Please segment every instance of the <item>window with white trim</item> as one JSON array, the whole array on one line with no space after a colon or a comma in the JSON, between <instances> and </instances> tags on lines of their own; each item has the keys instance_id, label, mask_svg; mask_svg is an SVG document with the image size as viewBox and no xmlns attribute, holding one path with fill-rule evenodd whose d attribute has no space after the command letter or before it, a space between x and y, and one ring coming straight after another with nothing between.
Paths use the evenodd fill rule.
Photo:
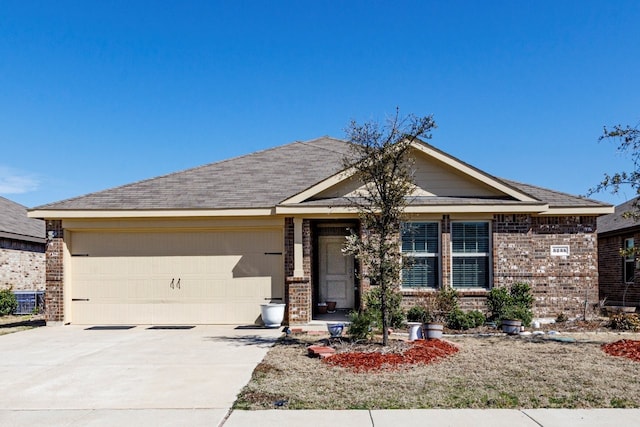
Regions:
<instances>
[{"instance_id":1,"label":"window with white trim","mask_svg":"<svg viewBox=\"0 0 640 427\"><path fill-rule=\"evenodd\" d=\"M451 222L451 243L452 249L451 253L452 285L455 288L480 288L489 289L490 255L490 235L489 222Z\"/></svg>"},{"instance_id":2,"label":"window with white trim","mask_svg":"<svg viewBox=\"0 0 640 427\"><path fill-rule=\"evenodd\" d=\"M408 222L402 224L402 251L403 257L402 284L403 288L437 288L439 284L439 257L440 255L439 222Z\"/></svg>"},{"instance_id":3,"label":"window with white trim","mask_svg":"<svg viewBox=\"0 0 640 427\"><path fill-rule=\"evenodd\" d=\"M624 257L624 279L623 277L625 283L630 283L634 282L635 270L635 256L632 254ZM634 238L628 238L624 240L624 246L625 250L630 250L634 248Z\"/></svg>"}]
</instances>

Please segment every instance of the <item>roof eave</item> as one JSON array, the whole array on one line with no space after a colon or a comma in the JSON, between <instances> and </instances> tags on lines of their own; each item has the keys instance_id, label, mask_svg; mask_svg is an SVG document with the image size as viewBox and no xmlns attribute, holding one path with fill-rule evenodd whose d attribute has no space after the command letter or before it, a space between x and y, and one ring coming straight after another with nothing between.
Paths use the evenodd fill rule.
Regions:
<instances>
[{"instance_id":1,"label":"roof eave","mask_svg":"<svg viewBox=\"0 0 640 427\"><path fill-rule=\"evenodd\" d=\"M56 210L36 209L28 212L28 216L32 218L50 219L93 218L164 218L187 217L205 217L270 216L275 214L275 208L237 208L233 209L176 209L158 210L140 209L118 210Z\"/></svg>"}]
</instances>

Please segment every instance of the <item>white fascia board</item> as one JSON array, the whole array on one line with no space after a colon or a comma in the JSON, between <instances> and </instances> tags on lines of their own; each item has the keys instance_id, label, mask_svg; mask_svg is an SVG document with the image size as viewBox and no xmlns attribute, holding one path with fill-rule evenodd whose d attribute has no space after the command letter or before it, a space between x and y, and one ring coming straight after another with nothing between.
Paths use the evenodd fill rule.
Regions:
<instances>
[{"instance_id":1,"label":"white fascia board","mask_svg":"<svg viewBox=\"0 0 640 427\"><path fill-rule=\"evenodd\" d=\"M318 214L331 215L336 214L353 215L358 213L357 208L345 206L336 207L316 206L302 206L298 205L284 206L281 205L276 207L275 213L279 215L301 214L305 215L314 214Z\"/></svg>"},{"instance_id":2,"label":"white fascia board","mask_svg":"<svg viewBox=\"0 0 640 427\"><path fill-rule=\"evenodd\" d=\"M256 216L270 216L275 214L274 208L263 208L261 209L230 209L208 210L34 210L28 212L28 216L32 218L62 219L67 218L145 218L208 217L226 217L243 216L247 217Z\"/></svg>"},{"instance_id":3,"label":"white fascia board","mask_svg":"<svg viewBox=\"0 0 640 427\"><path fill-rule=\"evenodd\" d=\"M578 216L604 215L614 213L614 206L602 206L600 207L580 207L552 208L539 213L539 215L544 216L569 215Z\"/></svg>"},{"instance_id":4,"label":"white fascia board","mask_svg":"<svg viewBox=\"0 0 640 427\"><path fill-rule=\"evenodd\" d=\"M355 168L351 168L344 171L340 172L301 192L281 202L282 205L289 204L297 204L307 200L317 194L333 186L354 175L355 171Z\"/></svg>"},{"instance_id":5,"label":"white fascia board","mask_svg":"<svg viewBox=\"0 0 640 427\"><path fill-rule=\"evenodd\" d=\"M522 213L539 213L548 209L548 205L534 204L536 205L445 205L423 206L408 206L405 210L406 213L440 213L444 214L457 213L493 213L497 214Z\"/></svg>"},{"instance_id":6,"label":"white fascia board","mask_svg":"<svg viewBox=\"0 0 640 427\"><path fill-rule=\"evenodd\" d=\"M422 206L407 206L403 211L408 214L422 214L420 213L433 214L466 213L534 213L538 214L549 210L549 206L544 204L538 204L532 205L528 204L526 205L444 205ZM343 206L337 207L307 206L294 205L292 206L276 206L276 213L281 215L290 214L324 214L328 215L337 214L351 214L358 213L358 209L354 207Z\"/></svg>"},{"instance_id":7,"label":"white fascia board","mask_svg":"<svg viewBox=\"0 0 640 427\"><path fill-rule=\"evenodd\" d=\"M539 201L526 194L519 191L499 181L487 174L475 168L468 165L457 159L429 146L418 142L413 142L412 146L416 149L435 159L440 161L469 176L482 182L495 189L515 198L520 201L529 202L534 202Z\"/></svg>"}]
</instances>

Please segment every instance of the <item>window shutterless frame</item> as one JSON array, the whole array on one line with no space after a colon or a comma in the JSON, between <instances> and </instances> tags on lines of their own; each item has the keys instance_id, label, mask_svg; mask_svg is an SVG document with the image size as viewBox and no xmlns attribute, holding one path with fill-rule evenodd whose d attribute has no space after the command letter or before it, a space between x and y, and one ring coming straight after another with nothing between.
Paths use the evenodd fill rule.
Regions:
<instances>
[{"instance_id":1,"label":"window shutterless frame","mask_svg":"<svg viewBox=\"0 0 640 427\"><path fill-rule=\"evenodd\" d=\"M492 278L492 237L490 221L451 221L451 269L450 274L452 287L459 289L489 289Z\"/></svg>"},{"instance_id":2,"label":"window shutterless frame","mask_svg":"<svg viewBox=\"0 0 640 427\"><path fill-rule=\"evenodd\" d=\"M440 286L441 268L441 262L440 258L441 252L441 237L440 222L434 221L415 221L403 223L401 227L401 249L403 257L402 280L402 285L403 289L412 289L427 288L436 289Z\"/></svg>"},{"instance_id":3,"label":"window shutterless frame","mask_svg":"<svg viewBox=\"0 0 640 427\"><path fill-rule=\"evenodd\" d=\"M633 283L635 275L635 255L630 255L623 258L623 279L625 283ZM635 245L634 238L625 238L624 241L624 249L627 250L634 248Z\"/></svg>"}]
</instances>

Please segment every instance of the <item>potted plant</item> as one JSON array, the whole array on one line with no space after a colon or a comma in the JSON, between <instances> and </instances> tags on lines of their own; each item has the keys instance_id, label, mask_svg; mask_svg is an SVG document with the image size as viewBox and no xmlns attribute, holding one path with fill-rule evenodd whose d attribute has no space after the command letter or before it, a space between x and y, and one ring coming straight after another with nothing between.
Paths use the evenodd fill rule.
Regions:
<instances>
[{"instance_id":1,"label":"potted plant","mask_svg":"<svg viewBox=\"0 0 640 427\"><path fill-rule=\"evenodd\" d=\"M433 294L432 294L428 300L430 309L429 312L431 316L428 322L425 323L424 328L424 336L428 339L438 339L442 338L445 323L447 318L452 311L458 308L458 294L452 287L443 287Z\"/></svg>"},{"instance_id":2,"label":"potted plant","mask_svg":"<svg viewBox=\"0 0 640 427\"><path fill-rule=\"evenodd\" d=\"M531 288L527 283L515 283L510 289L504 288L492 288L487 299L487 305L491 314L490 319L501 325L503 331L510 334L515 334L520 332L522 326L529 326L531 322L533 315L532 311L533 299Z\"/></svg>"}]
</instances>

